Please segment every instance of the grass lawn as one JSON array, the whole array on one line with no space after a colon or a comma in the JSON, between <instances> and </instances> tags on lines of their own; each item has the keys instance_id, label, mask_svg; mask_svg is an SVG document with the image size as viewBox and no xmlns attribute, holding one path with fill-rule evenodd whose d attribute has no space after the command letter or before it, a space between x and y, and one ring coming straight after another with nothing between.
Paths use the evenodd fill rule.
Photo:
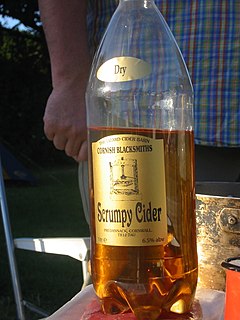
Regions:
<instances>
[{"instance_id":1,"label":"grass lawn","mask_svg":"<svg viewBox=\"0 0 240 320\"><path fill-rule=\"evenodd\" d=\"M6 187L7 199L13 237L76 237L89 236L89 229L84 217L78 185L77 174L77 164L51 169L40 169L32 173L37 177L38 181L36 186L12 186ZM75 295L81 288L82 280L81 263L69 257L26 251L16 249L16 256L23 298L28 301L52 313ZM2 222L0 224L0 250L1 254L0 269L0 320L16 320L16 311L9 269L4 232ZM40 317L26 310L26 319L33 320Z\"/></svg>"}]
</instances>

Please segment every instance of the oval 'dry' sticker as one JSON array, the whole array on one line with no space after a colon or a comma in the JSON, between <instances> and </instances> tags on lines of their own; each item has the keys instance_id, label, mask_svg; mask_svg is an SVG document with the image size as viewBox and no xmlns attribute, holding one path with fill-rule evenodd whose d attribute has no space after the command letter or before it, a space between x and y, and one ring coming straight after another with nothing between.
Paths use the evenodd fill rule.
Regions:
<instances>
[{"instance_id":1,"label":"oval 'dry' sticker","mask_svg":"<svg viewBox=\"0 0 240 320\"><path fill-rule=\"evenodd\" d=\"M150 74L151 72L151 65L143 60L137 58L131 57L115 57L102 64L99 68L97 72L97 78L102 81L109 82L115 82L130 81L140 79Z\"/></svg>"}]
</instances>

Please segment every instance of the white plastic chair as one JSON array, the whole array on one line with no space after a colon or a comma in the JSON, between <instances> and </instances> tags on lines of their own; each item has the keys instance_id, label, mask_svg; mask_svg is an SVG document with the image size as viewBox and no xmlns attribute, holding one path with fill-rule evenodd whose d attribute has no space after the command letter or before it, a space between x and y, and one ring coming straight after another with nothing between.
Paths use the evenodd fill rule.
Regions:
<instances>
[{"instance_id":1,"label":"white plastic chair","mask_svg":"<svg viewBox=\"0 0 240 320\"><path fill-rule=\"evenodd\" d=\"M0 194L1 210L5 235L12 282L16 306L17 320L25 320L25 316L24 307L25 307L38 314L42 317L46 317L50 314L40 308L28 302L23 299L21 289L15 255L15 249L21 249L47 253L64 255L69 256L82 262L83 282L81 290L90 283L90 276L87 265L88 265L90 248L90 238L86 237L80 238L61 238L63 237L55 238L19 238L13 239L11 229L4 182L2 170L1 155L0 156ZM84 163L79 166L79 186L83 204L84 212L88 222L89 209L88 196L88 180L84 168L88 164Z\"/></svg>"},{"instance_id":2,"label":"white plastic chair","mask_svg":"<svg viewBox=\"0 0 240 320\"><path fill-rule=\"evenodd\" d=\"M39 252L55 254L61 255L65 255L73 258L82 262L83 276L83 284L81 290L86 287L90 280L90 276L88 272L88 268L87 266L89 259L90 242L90 238L86 237L82 238L74 238L66 237L68 238L58 237L60 238L54 237L56 238L14 238L14 244L15 248Z\"/></svg>"}]
</instances>

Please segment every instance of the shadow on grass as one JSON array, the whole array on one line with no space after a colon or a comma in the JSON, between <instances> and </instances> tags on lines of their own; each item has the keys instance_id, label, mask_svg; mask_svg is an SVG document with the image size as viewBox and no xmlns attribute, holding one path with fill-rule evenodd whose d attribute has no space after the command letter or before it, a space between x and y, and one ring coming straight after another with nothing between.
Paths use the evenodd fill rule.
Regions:
<instances>
[{"instance_id":1,"label":"shadow on grass","mask_svg":"<svg viewBox=\"0 0 240 320\"><path fill-rule=\"evenodd\" d=\"M34 173L37 177L38 181L37 185L32 187L28 186L12 186L6 188L7 199L13 237L78 237L89 236L89 229L84 217L78 185L77 174L77 165L43 170ZM20 250L16 250L16 257L22 291L24 299L52 313L75 295L80 290L82 282L82 276L81 263L69 257L32 252ZM2 223L0 225L0 250L1 254L0 273L0 310L1 320L16 320L16 311L9 269L5 240ZM32 320L40 318L40 317L26 311L26 319Z\"/></svg>"}]
</instances>

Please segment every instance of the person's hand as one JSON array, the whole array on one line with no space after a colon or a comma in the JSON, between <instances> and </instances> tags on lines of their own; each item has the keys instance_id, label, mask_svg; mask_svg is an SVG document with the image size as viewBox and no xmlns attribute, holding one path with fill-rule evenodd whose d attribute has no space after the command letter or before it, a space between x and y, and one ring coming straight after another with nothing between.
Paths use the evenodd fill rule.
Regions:
<instances>
[{"instance_id":1,"label":"person's hand","mask_svg":"<svg viewBox=\"0 0 240 320\"><path fill-rule=\"evenodd\" d=\"M73 158L77 161L82 161L87 160L87 136L86 121L85 98L85 92L86 84L82 81L65 81L59 86L53 89L51 94L48 99L43 120L44 120L44 130L48 139L52 141L55 147L60 150L64 150L67 155Z\"/></svg>"}]
</instances>

